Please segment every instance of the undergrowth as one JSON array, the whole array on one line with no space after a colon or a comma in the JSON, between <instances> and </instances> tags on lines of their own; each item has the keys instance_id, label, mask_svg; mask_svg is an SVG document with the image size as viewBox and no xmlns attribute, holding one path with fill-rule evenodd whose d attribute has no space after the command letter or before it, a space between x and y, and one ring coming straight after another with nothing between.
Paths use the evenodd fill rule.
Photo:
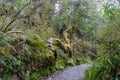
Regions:
<instances>
[{"instance_id":1,"label":"undergrowth","mask_svg":"<svg viewBox=\"0 0 120 80\"><path fill-rule=\"evenodd\" d=\"M119 80L120 78L120 63L119 65L120 61L120 54L115 53L117 54L111 54L107 53L102 56L96 59L93 64L92 64L90 68L87 69L85 73L86 73L84 79L82 80Z\"/></svg>"},{"instance_id":2,"label":"undergrowth","mask_svg":"<svg viewBox=\"0 0 120 80\"><path fill-rule=\"evenodd\" d=\"M84 54L79 53L75 52L73 56L73 58L69 58L67 54L65 54L62 50L58 49L57 50L58 54L58 58L56 59L55 59L52 52L45 46L44 42L46 41L42 42L40 37L36 35L32 36L27 34L21 35L14 35L8 36L7 35L3 33L5 36L0 38L0 39L5 42L1 42L0 51L0 78L3 80L13 80L15 75L16 76L18 76L15 78L18 78L22 80L37 80L40 76L44 76L54 72L57 70L63 69L67 66L71 66L78 65L82 63L85 63L91 59L89 59L86 58L86 60L83 58L85 58Z\"/></svg>"}]
</instances>

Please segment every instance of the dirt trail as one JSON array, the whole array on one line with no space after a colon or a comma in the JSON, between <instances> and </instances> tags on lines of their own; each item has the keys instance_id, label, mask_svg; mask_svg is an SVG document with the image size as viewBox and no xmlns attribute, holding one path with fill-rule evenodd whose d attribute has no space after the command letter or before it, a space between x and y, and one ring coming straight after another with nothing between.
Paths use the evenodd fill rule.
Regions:
<instances>
[{"instance_id":1,"label":"dirt trail","mask_svg":"<svg viewBox=\"0 0 120 80\"><path fill-rule=\"evenodd\" d=\"M80 65L72 67L68 67L62 71L58 71L54 73L48 77L42 77L38 80L81 80L83 78L85 70L89 65L87 64L83 64L81 65Z\"/></svg>"}]
</instances>

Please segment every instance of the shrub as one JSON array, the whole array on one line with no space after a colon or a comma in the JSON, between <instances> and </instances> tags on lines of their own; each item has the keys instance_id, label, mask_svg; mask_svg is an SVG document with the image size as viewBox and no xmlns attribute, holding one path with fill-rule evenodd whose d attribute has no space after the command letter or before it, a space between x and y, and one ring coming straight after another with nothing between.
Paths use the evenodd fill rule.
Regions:
<instances>
[{"instance_id":1,"label":"shrub","mask_svg":"<svg viewBox=\"0 0 120 80\"><path fill-rule=\"evenodd\" d=\"M120 78L120 63L119 65L120 61L120 57L119 59L120 55L120 54L115 53L117 54L107 54L109 53L105 54L102 56L96 59L96 60L92 65L91 67L87 69L85 73L86 73L85 76L86 77L82 80L119 80Z\"/></svg>"}]
</instances>

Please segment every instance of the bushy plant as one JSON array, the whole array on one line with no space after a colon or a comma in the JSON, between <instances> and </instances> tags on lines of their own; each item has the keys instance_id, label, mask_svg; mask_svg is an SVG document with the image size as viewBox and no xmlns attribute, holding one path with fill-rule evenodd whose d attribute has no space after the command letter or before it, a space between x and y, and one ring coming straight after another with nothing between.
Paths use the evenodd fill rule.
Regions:
<instances>
[{"instance_id":1,"label":"bushy plant","mask_svg":"<svg viewBox=\"0 0 120 80\"><path fill-rule=\"evenodd\" d=\"M120 58L118 57L120 57L120 53L118 54L109 54L107 53L103 55L96 60L91 66L91 67L86 70L86 74L84 79L82 80L119 80L120 78L120 73L119 68L120 70L120 65L118 63L120 62Z\"/></svg>"}]
</instances>

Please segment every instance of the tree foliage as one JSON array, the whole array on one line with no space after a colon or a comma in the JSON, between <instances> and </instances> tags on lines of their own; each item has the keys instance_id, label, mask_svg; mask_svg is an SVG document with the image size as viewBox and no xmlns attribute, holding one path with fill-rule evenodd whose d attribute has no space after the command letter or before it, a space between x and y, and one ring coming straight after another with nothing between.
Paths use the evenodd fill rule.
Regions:
<instances>
[{"instance_id":1,"label":"tree foliage","mask_svg":"<svg viewBox=\"0 0 120 80\"><path fill-rule=\"evenodd\" d=\"M119 59L120 55L119 48L120 42L119 42L120 29L119 25L120 21L119 23L120 8L115 7L115 5L113 4L106 4L104 7L104 16L103 14L105 21L105 25L102 29L102 32L100 34L101 45L103 52L102 50L102 55L95 60L95 61L90 68L86 70L86 78L85 76L84 80L102 80L100 79L105 80L119 80L120 78L119 73L120 65L117 63L119 63Z\"/></svg>"}]
</instances>

